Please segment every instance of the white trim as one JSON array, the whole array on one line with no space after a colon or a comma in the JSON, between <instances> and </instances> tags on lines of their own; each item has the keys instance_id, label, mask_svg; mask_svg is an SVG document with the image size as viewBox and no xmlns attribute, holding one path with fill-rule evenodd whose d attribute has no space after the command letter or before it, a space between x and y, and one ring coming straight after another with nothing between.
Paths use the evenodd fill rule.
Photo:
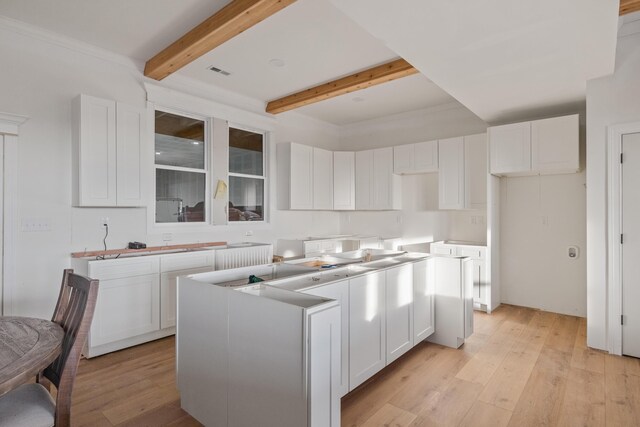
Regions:
<instances>
[{"instance_id":1,"label":"white trim","mask_svg":"<svg viewBox=\"0 0 640 427\"><path fill-rule=\"evenodd\" d=\"M622 355L622 326L619 321L622 313L622 284L621 280L622 270L622 259L620 239L621 229L621 206L622 198L620 157L622 150L622 135L640 132L640 122L634 122L609 126L607 142L608 169L607 176L608 186L607 207L607 244L608 248L607 255L608 272L607 277L608 284L607 289L607 349L611 354Z\"/></svg>"},{"instance_id":2,"label":"white trim","mask_svg":"<svg viewBox=\"0 0 640 427\"><path fill-rule=\"evenodd\" d=\"M0 112L0 134L18 135L18 127L28 120L28 117L23 116Z\"/></svg>"}]
</instances>

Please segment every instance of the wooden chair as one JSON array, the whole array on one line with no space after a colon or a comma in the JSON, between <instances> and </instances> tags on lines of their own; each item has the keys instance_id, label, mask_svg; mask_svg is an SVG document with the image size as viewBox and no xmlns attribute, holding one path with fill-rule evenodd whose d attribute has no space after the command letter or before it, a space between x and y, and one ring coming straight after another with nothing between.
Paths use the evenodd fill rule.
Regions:
<instances>
[{"instance_id":1,"label":"wooden chair","mask_svg":"<svg viewBox=\"0 0 640 427\"><path fill-rule=\"evenodd\" d=\"M75 274L70 268L64 271L62 286L52 320L60 325L65 332L60 356L39 375L36 383L23 385L0 397L0 426L20 426L31 427L48 426L65 427L70 426L71 395L77 369L81 354L93 317L98 289L98 281ZM47 382L53 383L58 391L55 402L49 391Z\"/></svg>"}]
</instances>

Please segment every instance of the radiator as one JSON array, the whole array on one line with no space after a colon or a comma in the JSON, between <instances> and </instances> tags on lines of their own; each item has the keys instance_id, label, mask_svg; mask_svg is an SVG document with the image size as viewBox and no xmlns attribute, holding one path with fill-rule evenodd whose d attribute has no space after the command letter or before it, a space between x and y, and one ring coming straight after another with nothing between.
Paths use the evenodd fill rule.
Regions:
<instances>
[{"instance_id":1,"label":"radiator","mask_svg":"<svg viewBox=\"0 0 640 427\"><path fill-rule=\"evenodd\" d=\"M216 250L215 263L215 269L220 270L236 268L264 264L268 264L272 262L273 254L273 245L261 245L259 246L254 246L222 249Z\"/></svg>"}]
</instances>

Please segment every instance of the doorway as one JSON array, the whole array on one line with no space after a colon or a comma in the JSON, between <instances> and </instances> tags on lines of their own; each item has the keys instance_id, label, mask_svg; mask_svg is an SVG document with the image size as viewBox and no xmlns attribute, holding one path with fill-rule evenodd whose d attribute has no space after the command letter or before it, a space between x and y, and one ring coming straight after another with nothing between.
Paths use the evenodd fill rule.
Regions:
<instances>
[{"instance_id":1,"label":"doorway","mask_svg":"<svg viewBox=\"0 0 640 427\"><path fill-rule=\"evenodd\" d=\"M621 161L621 279L622 296L621 300L622 348L622 354L640 358L640 311L636 308L640 300L640 133L622 134L621 149L622 154Z\"/></svg>"}]
</instances>

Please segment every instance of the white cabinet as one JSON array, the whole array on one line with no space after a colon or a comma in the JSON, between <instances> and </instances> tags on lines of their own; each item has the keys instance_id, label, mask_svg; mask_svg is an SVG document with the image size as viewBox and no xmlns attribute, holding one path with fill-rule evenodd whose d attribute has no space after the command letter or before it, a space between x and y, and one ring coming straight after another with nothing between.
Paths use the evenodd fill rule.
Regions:
<instances>
[{"instance_id":1,"label":"white cabinet","mask_svg":"<svg viewBox=\"0 0 640 427\"><path fill-rule=\"evenodd\" d=\"M334 210L355 210L355 152L333 152L333 196Z\"/></svg>"},{"instance_id":2,"label":"white cabinet","mask_svg":"<svg viewBox=\"0 0 640 427\"><path fill-rule=\"evenodd\" d=\"M350 280L349 293L349 306L350 310L349 331L350 340L349 351L349 391L354 389L383 368L386 364L385 279L385 271L368 274Z\"/></svg>"},{"instance_id":3,"label":"white cabinet","mask_svg":"<svg viewBox=\"0 0 640 427\"><path fill-rule=\"evenodd\" d=\"M145 138L146 113L144 109L81 94L73 101L73 202L75 206L87 207L98 206L142 206L146 178L143 174L143 149Z\"/></svg>"},{"instance_id":4,"label":"white cabinet","mask_svg":"<svg viewBox=\"0 0 640 427\"><path fill-rule=\"evenodd\" d=\"M439 242L435 242L431 244L431 253L464 257L468 257L471 261L471 273L473 284L473 300L474 308L480 310L490 313L499 303L498 301L492 301L491 289L491 285L488 278L487 250L486 246L469 244L462 244Z\"/></svg>"},{"instance_id":5,"label":"white cabinet","mask_svg":"<svg viewBox=\"0 0 640 427\"><path fill-rule=\"evenodd\" d=\"M491 173L496 175L530 171L531 167L531 126L530 122L525 122L493 127L489 127L488 131L490 146L490 163Z\"/></svg>"},{"instance_id":6,"label":"white cabinet","mask_svg":"<svg viewBox=\"0 0 640 427\"><path fill-rule=\"evenodd\" d=\"M292 143L281 143L277 145L278 178L278 204L281 209L302 210L309 209L313 209L313 148L308 146Z\"/></svg>"},{"instance_id":7,"label":"white cabinet","mask_svg":"<svg viewBox=\"0 0 640 427\"><path fill-rule=\"evenodd\" d=\"M475 209L486 209L487 156L486 133L468 136L445 139L439 141L439 167L438 174L439 196L439 208L450 210Z\"/></svg>"},{"instance_id":8,"label":"white cabinet","mask_svg":"<svg viewBox=\"0 0 640 427\"><path fill-rule=\"evenodd\" d=\"M518 123L488 128L490 147L490 168L491 174L500 176L574 173L580 170L579 157L579 115L570 115L540 120Z\"/></svg>"},{"instance_id":9,"label":"white cabinet","mask_svg":"<svg viewBox=\"0 0 640 427\"><path fill-rule=\"evenodd\" d=\"M335 300L340 303L341 319L341 353L340 388L340 398L349 392L349 281L346 280L324 286L319 287L304 291L306 293Z\"/></svg>"},{"instance_id":10,"label":"white cabinet","mask_svg":"<svg viewBox=\"0 0 640 427\"><path fill-rule=\"evenodd\" d=\"M137 256L137 257L101 260L74 259L72 264L76 272L99 280L100 285L96 306L96 310L87 341L87 347L84 353L86 357L93 357L170 335L175 334L176 314L176 278L180 276L214 270L215 250L201 250L191 252L171 254Z\"/></svg>"},{"instance_id":11,"label":"white cabinet","mask_svg":"<svg viewBox=\"0 0 640 427\"><path fill-rule=\"evenodd\" d=\"M100 280L99 291L94 317L89 338L89 346L94 347L156 331L160 329L159 284L159 277L157 273L148 275L118 278L109 280Z\"/></svg>"},{"instance_id":12,"label":"white cabinet","mask_svg":"<svg viewBox=\"0 0 640 427\"><path fill-rule=\"evenodd\" d=\"M356 152L356 210L387 210L400 209L401 192L400 183L400 177L393 173L393 149L390 147Z\"/></svg>"},{"instance_id":13,"label":"white cabinet","mask_svg":"<svg viewBox=\"0 0 640 427\"><path fill-rule=\"evenodd\" d=\"M438 172L438 140L402 145L393 147L394 155L394 173L399 174L412 174Z\"/></svg>"},{"instance_id":14,"label":"white cabinet","mask_svg":"<svg viewBox=\"0 0 640 427\"><path fill-rule=\"evenodd\" d=\"M414 314L413 299L414 295L413 270L413 264L406 264L386 270L386 365L392 362L412 348L414 340Z\"/></svg>"},{"instance_id":15,"label":"white cabinet","mask_svg":"<svg viewBox=\"0 0 640 427\"><path fill-rule=\"evenodd\" d=\"M413 263L413 344L414 346L428 337L435 332L434 293L435 282L434 275L434 259L430 258Z\"/></svg>"},{"instance_id":16,"label":"white cabinet","mask_svg":"<svg viewBox=\"0 0 640 427\"><path fill-rule=\"evenodd\" d=\"M334 190L333 179L333 153L330 151L313 147L313 209L320 210L334 210L333 194Z\"/></svg>"},{"instance_id":17,"label":"white cabinet","mask_svg":"<svg viewBox=\"0 0 640 427\"><path fill-rule=\"evenodd\" d=\"M575 172L579 170L579 115L572 115L535 121L531 123L531 158L532 170L537 171L542 174L549 173Z\"/></svg>"},{"instance_id":18,"label":"white cabinet","mask_svg":"<svg viewBox=\"0 0 640 427\"><path fill-rule=\"evenodd\" d=\"M439 140L439 173L438 177L439 193L439 209L465 209L465 185L464 162L464 138L461 137Z\"/></svg>"}]
</instances>

